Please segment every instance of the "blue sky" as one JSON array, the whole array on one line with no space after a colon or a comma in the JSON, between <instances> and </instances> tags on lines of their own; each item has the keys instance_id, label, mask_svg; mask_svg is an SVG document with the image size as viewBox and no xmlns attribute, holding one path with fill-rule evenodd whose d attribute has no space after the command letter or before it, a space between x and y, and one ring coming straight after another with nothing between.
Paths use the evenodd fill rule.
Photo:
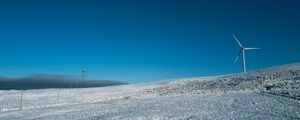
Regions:
<instances>
[{"instance_id":1,"label":"blue sky","mask_svg":"<svg viewBox=\"0 0 300 120\"><path fill-rule=\"evenodd\" d=\"M241 62L233 64L239 48L232 37L233 32L246 47L261 47L261 50L247 52L246 59L248 69L252 70L270 66L291 63L300 61L300 35L299 31L300 25L300 3L296 0L225 0L127 0L100 0L96 1L84 0L9 0L1 0L0 5L0 76L13 77L19 77L34 74L64 74L79 77L81 68L87 68L87 79L102 79L115 80L132 83L173 78L215 75L240 72L242 67Z\"/></svg>"}]
</instances>

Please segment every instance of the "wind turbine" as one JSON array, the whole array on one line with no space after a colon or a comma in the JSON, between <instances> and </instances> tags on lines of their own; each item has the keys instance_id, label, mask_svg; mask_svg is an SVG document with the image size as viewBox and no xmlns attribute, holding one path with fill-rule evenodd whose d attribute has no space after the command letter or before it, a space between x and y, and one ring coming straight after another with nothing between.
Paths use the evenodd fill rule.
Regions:
<instances>
[{"instance_id":1,"label":"wind turbine","mask_svg":"<svg viewBox=\"0 0 300 120\"><path fill-rule=\"evenodd\" d=\"M85 68L81 70L82 74L82 88L84 86L85 76L86 69Z\"/></svg>"},{"instance_id":2,"label":"wind turbine","mask_svg":"<svg viewBox=\"0 0 300 120\"><path fill-rule=\"evenodd\" d=\"M245 55L245 51L250 50L254 50L259 49L261 48L247 48L243 46L234 34L233 33L233 37L236 41L240 47L241 49L236 58L234 62L235 64L242 52L243 69L244 74L246 71L246 66Z\"/></svg>"}]
</instances>

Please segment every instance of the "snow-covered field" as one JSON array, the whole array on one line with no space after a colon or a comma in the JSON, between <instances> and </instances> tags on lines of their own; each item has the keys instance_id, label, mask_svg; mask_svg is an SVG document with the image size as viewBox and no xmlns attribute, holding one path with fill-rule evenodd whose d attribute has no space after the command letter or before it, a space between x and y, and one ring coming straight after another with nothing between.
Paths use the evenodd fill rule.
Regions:
<instances>
[{"instance_id":1,"label":"snow-covered field","mask_svg":"<svg viewBox=\"0 0 300 120\"><path fill-rule=\"evenodd\" d=\"M166 80L148 83L125 85L97 88L59 89L30 90L24 91L22 111L19 111L20 99L20 91L10 90L12 91L0 91L0 120L34 120L38 119L57 120L81 120L126 119L159 119L163 120L174 119L186 120L203 119L284 119L300 119L300 63L269 68L255 71L244 74L235 74L220 76Z\"/></svg>"}]
</instances>

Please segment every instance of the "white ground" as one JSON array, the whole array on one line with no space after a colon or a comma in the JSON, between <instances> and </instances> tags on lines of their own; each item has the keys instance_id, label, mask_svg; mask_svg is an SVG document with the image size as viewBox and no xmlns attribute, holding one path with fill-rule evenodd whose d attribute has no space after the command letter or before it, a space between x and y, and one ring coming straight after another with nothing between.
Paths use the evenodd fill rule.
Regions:
<instances>
[{"instance_id":1,"label":"white ground","mask_svg":"<svg viewBox=\"0 0 300 120\"><path fill-rule=\"evenodd\" d=\"M38 119L57 120L80 120L127 119L159 119L163 120L172 119L188 120L199 119L272 119L300 119L300 63L282 66L256 71L245 74L238 74L210 77L169 80L142 84L126 85L98 88L66 89L24 90L23 110L19 112L20 95L20 91L0 91L0 120L34 120Z\"/></svg>"}]
</instances>

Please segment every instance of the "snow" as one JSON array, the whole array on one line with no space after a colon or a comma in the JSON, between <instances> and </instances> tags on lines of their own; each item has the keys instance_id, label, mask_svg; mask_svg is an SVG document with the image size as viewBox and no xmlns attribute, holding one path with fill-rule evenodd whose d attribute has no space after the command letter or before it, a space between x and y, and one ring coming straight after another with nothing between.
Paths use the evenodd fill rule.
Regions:
<instances>
[{"instance_id":1,"label":"snow","mask_svg":"<svg viewBox=\"0 0 300 120\"><path fill-rule=\"evenodd\" d=\"M55 89L33 90L24 91L23 106L22 111L19 111L20 97L21 92L16 90L4 91L0 91L0 120L38 120L42 119L51 120L63 119L72 120L98 120L109 119L113 120L117 119L128 120L152 119L165 120L186 120L209 119L300 119L300 63L269 68L251 72L244 74L235 74L219 76L166 80L147 83L94 88Z\"/></svg>"}]
</instances>

